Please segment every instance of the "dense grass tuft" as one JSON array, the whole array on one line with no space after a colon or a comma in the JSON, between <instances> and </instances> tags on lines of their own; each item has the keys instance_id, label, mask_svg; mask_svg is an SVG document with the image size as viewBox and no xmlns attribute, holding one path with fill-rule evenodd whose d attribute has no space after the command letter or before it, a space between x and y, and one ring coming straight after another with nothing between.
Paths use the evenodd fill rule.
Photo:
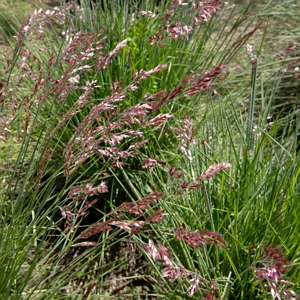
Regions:
<instances>
[{"instance_id":1,"label":"dense grass tuft","mask_svg":"<svg viewBox=\"0 0 300 300\"><path fill-rule=\"evenodd\" d=\"M36 10L19 28L14 37L6 36L7 45L0 82L0 138L1 142L0 249L0 294L3 299L161 299L295 299L299 290L299 253L300 209L299 106L298 83L299 47L295 44L267 57L265 46L268 42L267 18L292 1L287 1L274 7L245 4L238 6L219 1L120 1L82 2L80 6L71 3L49 10Z\"/></svg>"}]
</instances>

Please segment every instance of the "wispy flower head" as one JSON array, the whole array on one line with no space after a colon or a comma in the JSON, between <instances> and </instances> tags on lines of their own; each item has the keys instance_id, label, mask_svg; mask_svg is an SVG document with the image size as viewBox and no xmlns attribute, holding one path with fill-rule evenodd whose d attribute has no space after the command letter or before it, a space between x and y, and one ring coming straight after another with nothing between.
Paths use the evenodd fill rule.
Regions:
<instances>
[{"instance_id":1,"label":"wispy flower head","mask_svg":"<svg viewBox=\"0 0 300 300\"><path fill-rule=\"evenodd\" d=\"M143 15L147 15L148 17L153 18L156 16L153 12L149 11L141 11L140 13Z\"/></svg>"},{"instance_id":2,"label":"wispy flower head","mask_svg":"<svg viewBox=\"0 0 300 300\"><path fill-rule=\"evenodd\" d=\"M152 157L152 158L143 159L143 164L142 168L145 169L150 169L148 170L153 171L156 165L160 165L160 166L164 167L166 166L166 162L160 160L156 158Z\"/></svg>"},{"instance_id":3,"label":"wispy flower head","mask_svg":"<svg viewBox=\"0 0 300 300\"><path fill-rule=\"evenodd\" d=\"M223 239L221 235L217 233L204 230L200 232L190 230L183 227L179 227L181 228L175 228L175 238L179 240L183 240L189 245L195 248L199 248L199 244L214 244L218 246L227 244L226 243L224 239Z\"/></svg>"},{"instance_id":4,"label":"wispy flower head","mask_svg":"<svg viewBox=\"0 0 300 300\"><path fill-rule=\"evenodd\" d=\"M147 198L149 199L146 198L142 199L141 199L136 202L125 202L116 208L117 211L123 211L127 213L132 214L139 216L141 216L145 210L149 209L151 206L152 205L155 203L153 199Z\"/></svg>"},{"instance_id":5,"label":"wispy flower head","mask_svg":"<svg viewBox=\"0 0 300 300\"><path fill-rule=\"evenodd\" d=\"M164 17L164 30L156 34L150 38L150 43L152 46L156 42L162 40L166 36L172 39L176 40L182 38L188 40L194 29L199 26L202 22L208 22L212 18L213 14L217 14L220 9L218 6L219 0L210 0L199 2L192 3L192 5L188 5L193 1L183 2L183 0L172 0L168 8ZM189 15L190 19L184 23L182 21L182 15ZM141 13L150 17L153 17L152 12L143 12Z\"/></svg>"},{"instance_id":6,"label":"wispy flower head","mask_svg":"<svg viewBox=\"0 0 300 300\"><path fill-rule=\"evenodd\" d=\"M74 187L69 191L68 196L72 198L73 200L77 202L78 201L83 200L87 197L86 196L98 195L99 194L108 192L108 188L105 182L101 182L99 186L95 187L88 183L83 186L78 186Z\"/></svg>"},{"instance_id":7,"label":"wispy flower head","mask_svg":"<svg viewBox=\"0 0 300 300\"><path fill-rule=\"evenodd\" d=\"M151 223L155 223L163 221L167 218L166 217L164 214L166 212L162 209L158 210L156 210L153 214L146 218L146 222Z\"/></svg>"},{"instance_id":8,"label":"wispy flower head","mask_svg":"<svg viewBox=\"0 0 300 300\"><path fill-rule=\"evenodd\" d=\"M176 40L180 37L187 40L189 39L189 35L192 31L192 26L184 25L183 25L179 22L174 23L176 24L169 24L165 26L166 31L169 37L175 40Z\"/></svg>"},{"instance_id":9,"label":"wispy flower head","mask_svg":"<svg viewBox=\"0 0 300 300\"><path fill-rule=\"evenodd\" d=\"M162 245L156 246L153 240L149 239L148 245L146 244L140 243L140 247L147 253L151 255L154 261L159 261L165 266L162 273L163 277L171 279L172 281L176 281L179 278L181 278L183 282L189 281L190 285L187 291L191 297L198 292L200 286L206 287L205 295L208 297L202 299L205 299L209 300L216 299L216 294L218 291L215 281L211 281L207 284L205 280L202 278L197 270L191 271L187 269L183 266L181 264L177 265L173 259L169 250L169 249ZM187 278L190 277L190 279Z\"/></svg>"},{"instance_id":10,"label":"wispy flower head","mask_svg":"<svg viewBox=\"0 0 300 300\"><path fill-rule=\"evenodd\" d=\"M218 6L220 0L206 0L206 1L194 3L193 6L194 9L197 10L197 14L194 19L195 24L197 24L203 22L208 22L211 18L213 13L217 13L220 9Z\"/></svg>"},{"instance_id":11,"label":"wispy flower head","mask_svg":"<svg viewBox=\"0 0 300 300\"><path fill-rule=\"evenodd\" d=\"M270 246L266 249L262 246L260 250L263 255L262 259L255 262L263 266L259 267L253 267L256 278L261 281L266 280L271 293L273 299L295 299L295 297L298 297L297 293L292 290L286 287L290 285L293 285L293 283L283 279L284 275L289 271L285 266L292 263L287 260L281 252L280 247L274 247ZM283 294L284 298L281 298Z\"/></svg>"},{"instance_id":12,"label":"wispy flower head","mask_svg":"<svg viewBox=\"0 0 300 300\"><path fill-rule=\"evenodd\" d=\"M196 141L194 129L191 123L191 118L186 116L185 117L180 128L181 129L172 127L173 132L175 133L177 138L181 141L180 148L182 152L186 155L189 160L192 160L192 150L191 152L192 145L196 143Z\"/></svg>"},{"instance_id":13,"label":"wispy flower head","mask_svg":"<svg viewBox=\"0 0 300 300\"><path fill-rule=\"evenodd\" d=\"M211 178L217 174L221 171L223 171L227 169L231 168L231 164L227 163L228 162L224 162L219 164L214 164L209 167L206 171L196 178L196 180L210 179Z\"/></svg>"},{"instance_id":14,"label":"wispy flower head","mask_svg":"<svg viewBox=\"0 0 300 300\"><path fill-rule=\"evenodd\" d=\"M101 222L94 224L89 228L85 230L80 234L79 238L84 239L86 239L101 232L104 232L113 230L113 229L110 225L112 222L112 220L108 220L110 221L102 222Z\"/></svg>"},{"instance_id":15,"label":"wispy flower head","mask_svg":"<svg viewBox=\"0 0 300 300\"><path fill-rule=\"evenodd\" d=\"M256 63L257 59L257 56L253 54L253 46L249 44L247 44L246 47L246 53L248 57L250 62L252 65Z\"/></svg>"},{"instance_id":16,"label":"wispy flower head","mask_svg":"<svg viewBox=\"0 0 300 300\"><path fill-rule=\"evenodd\" d=\"M228 73L224 74L222 74L223 70L227 67L225 65L219 64L213 68L209 71L204 72L198 76L194 75L193 78L192 84L187 88L187 93L186 91L185 97L189 97L199 93L203 91L203 90L212 89L213 87L213 79L217 78L220 80L224 80L228 75Z\"/></svg>"},{"instance_id":17,"label":"wispy flower head","mask_svg":"<svg viewBox=\"0 0 300 300\"><path fill-rule=\"evenodd\" d=\"M101 57L97 58L98 64L96 67L97 72L98 71L102 69L106 69L108 67L115 55L117 55L121 50L123 48L126 46L127 40L123 40L123 41L116 45L115 49L114 49L107 54L103 58Z\"/></svg>"}]
</instances>

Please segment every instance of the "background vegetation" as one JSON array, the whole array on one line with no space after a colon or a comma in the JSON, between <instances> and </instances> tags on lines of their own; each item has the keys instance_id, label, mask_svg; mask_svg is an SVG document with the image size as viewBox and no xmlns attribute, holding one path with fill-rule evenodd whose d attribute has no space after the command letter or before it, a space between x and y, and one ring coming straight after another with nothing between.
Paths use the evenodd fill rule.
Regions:
<instances>
[{"instance_id":1,"label":"background vegetation","mask_svg":"<svg viewBox=\"0 0 300 300\"><path fill-rule=\"evenodd\" d=\"M289 1L232 5L221 1L186 1L187 5L178 1L120 1L103 1L101 5L81 0L81 6L69 4L53 10L36 10L23 22L24 3L2 4L2 72L0 76L0 149L1 180L0 211L0 294L3 299L157 299L296 299L300 283L299 262L299 173L299 52L296 1Z\"/></svg>"}]
</instances>

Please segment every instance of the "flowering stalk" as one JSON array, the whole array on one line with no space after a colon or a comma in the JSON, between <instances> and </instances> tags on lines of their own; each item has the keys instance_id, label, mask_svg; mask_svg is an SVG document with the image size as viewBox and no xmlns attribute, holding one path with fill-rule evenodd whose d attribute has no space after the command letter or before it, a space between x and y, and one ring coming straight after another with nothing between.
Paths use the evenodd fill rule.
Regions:
<instances>
[{"instance_id":1,"label":"flowering stalk","mask_svg":"<svg viewBox=\"0 0 300 300\"><path fill-rule=\"evenodd\" d=\"M285 287L293 284L294 283L284 280L283 278L288 271L287 267L285 266L292 263L287 260L281 252L280 247L272 247L270 244L265 250L263 245L260 250L261 254L263 254L262 258L256 261L253 268L256 279L260 282L266 281L271 293L273 299L279 299L277 300L286 299L294 299L299 295L294 291ZM263 266L256 266L261 265Z\"/></svg>"},{"instance_id":2,"label":"flowering stalk","mask_svg":"<svg viewBox=\"0 0 300 300\"><path fill-rule=\"evenodd\" d=\"M151 255L154 261L161 261L164 267L162 274L162 276L166 278L170 278L173 282L180 278L183 280L183 283L186 282L188 277L192 277L189 279L190 285L191 284L187 290L190 297L199 291L199 286L201 285L207 289L203 292L207 297L201 299L217 299L216 296L219 292L216 284L214 280L212 280L208 283L203 279L197 270L191 271L187 269L181 265L177 265L172 258L169 249L162 245L156 246L153 241L154 240L149 239L148 245L140 243L140 247L147 253ZM184 228L177 228L177 233L174 234L176 238L185 240L188 244L194 247L198 248L198 243L208 243L215 242L217 245L220 241L223 245L225 242L220 235L206 231L201 232L203 233L198 233L188 230Z\"/></svg>"}]
</instances>

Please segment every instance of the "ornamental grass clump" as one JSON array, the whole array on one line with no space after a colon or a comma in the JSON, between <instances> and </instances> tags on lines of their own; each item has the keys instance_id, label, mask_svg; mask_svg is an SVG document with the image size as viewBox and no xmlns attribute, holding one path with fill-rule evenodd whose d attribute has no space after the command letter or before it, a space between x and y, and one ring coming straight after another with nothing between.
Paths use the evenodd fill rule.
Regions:
<instances>
[{"instance_id":1,"label":"ornamental grass clump","mask_svg":"<svg viewBox=\"0 0 300 300\"><path fill-rule=\"evenodd\" d=\"M141 212L153 203L159 193L155 193L149 198L143 198L144 190L139 190L129 178L134 169L143 170L143 161L147 160L150 153L145 146L151 142L151 150L156 144L160 144L167 139L158 140L156 136L172 135L173 127L178 129L172 139L174 144L180 131L180 126L173 121L174 117L171 110L160 111L164 105L173 103L181 97L189 97L188 93L202 85L200 92L212 86L212 79L221 73L195 72L169 90L151 89L155 93L145 93L145 84L167 68L167 62L148 69L130 69L130 76L118 78L113 74L110 81L99 80L99 76L111 72L111 65L115 64L118 55L123 57L129 40L123 39L107 51L107 39L104 28L94 32L75 32L62 30L65 26L69 7L45 11L37 10L19 29L13 49L5 53L6 65L6 79L1 86L2 118L1 136L12 156L8 158L4 187L2 213L7 231L3 231L4 251L9 251L11 235L17 235L16 228L31 228L34 236L28 235L16 252L21 273L27 275L22 284L10 281L4 272L8 288L0 292L7 297L13 293L19 298L22 293L30 297L39 291L39 287L44 287L49 295L63 292L62 286L67 282L63 280L60 284L59 292L45 287L48 278L53 278L51 266L63 265L70 247L109 247L113 240L104 237L113 227L130 232L129 239L138 234L148 225L164 221L164 209L156 209L143 220L120 220L121 210L141 218ZM53 286L67 274L74 272L75 264L61 270L53 280ZM104 233L98 242L81 240L100 232ZM16 224L14 220L23 210L26 217ZM96 224L88 215L95 206ZM129 199L136 201L136 206L124 203ZM14 265L9 262L10 257L5 257L2 263ZM39 250L32 251L32 240ZM42 252L49 252L44 258L39 259ZM109 217L114 210L118 213L116 217ZM15 146L20 151L12 155ZM82 223L91 225L85 230ZM35 266L39 265L39 271L34 272ZM122 188L122 196L116 197ZM57 211L61 212L62 219L57 215ZM80 261L85 260L82 254ZM27 252L33 253L28 257Z\"/></svg>"},{"instance_id":2,"label":"ornamental grass clump","mask_svg":"<svg viewBox=\"0 0 300 300\"><path fill-rule=\"evenodd\" d=\"M167 1L158 5L155 1L144 1L138 5L133 1L106 1L101 5L82 4L83 10L72 3L46 11L38 10L24 22L5 54L4 78L0 83L1 114L0 119L0 138L6 154L1 179L0 211L1 221L0 294L3 299L38 299L112 297L135 299L146 297L225 299L234 296L261 295L255 289L266 278L272 294L293 296L295 292L278 285L268 277L255 281L264 271L246 251L250 244L273 243L271 229L280 237L278 222L290 228L286 215L291 212L286 200L294 204L298 190L296 169L299 162L280 147L276 148L271 135L257 135L252 126L256 121L253 110L249 109L248 120L236 109L227 93L219 93L231 76L228 65L237 52L263 25L262 21L253 25L254 18L247 7L242 13L236 13L235 7L220 1ZM290 256L296 254L295 237L297 224L290 231ZM203 104L207 113L201 119ZM142 282L143 290L138 290L138 282ZM255 87L250 94L254 100ZM235 16L236 22L228 22ZM273 238L279 244L282 239ZM252 67L254 79L256 69Z\"/></svg>"}]
</instances>

